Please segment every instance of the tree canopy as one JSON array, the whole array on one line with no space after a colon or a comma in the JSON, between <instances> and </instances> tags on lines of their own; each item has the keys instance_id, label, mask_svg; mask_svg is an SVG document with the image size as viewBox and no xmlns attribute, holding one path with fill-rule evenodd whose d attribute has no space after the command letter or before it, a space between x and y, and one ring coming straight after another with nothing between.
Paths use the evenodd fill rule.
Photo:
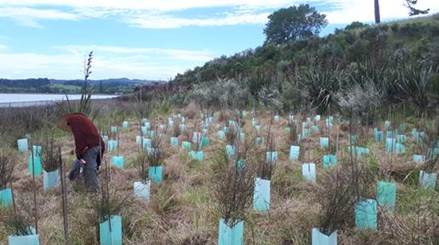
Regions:
<instances>
[{"instance_id":1,"label":"tree canopy","mask_svg":"<svg viewBox=\"0 0 439 245\"><path fill-rule=\"evenodd\" d=\"M317 12L314 7L311 7L307 4L300 4L302 5L283 8L275 12L269 16L269 20L264 31L266 35L266 44L281 44L297 40L305 40L318 34L323 27L327 25L326 15Z\"/></svg>"}]
</instances>

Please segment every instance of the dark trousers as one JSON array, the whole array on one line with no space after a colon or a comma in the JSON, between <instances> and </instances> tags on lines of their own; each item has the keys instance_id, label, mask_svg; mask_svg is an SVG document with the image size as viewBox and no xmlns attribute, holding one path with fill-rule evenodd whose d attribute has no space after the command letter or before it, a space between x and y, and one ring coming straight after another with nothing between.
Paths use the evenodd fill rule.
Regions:
<instances>
[{"instance_id":1,"label":"dark trousers","mask_svg":"<svg viewBox=\"0 0 439 245\"><path fill-rule=\"evenodd\" d=\"M82 174L84 179L85 185L88 191L93 192L98 192L99 188L99 186L97 174L97 161L100 150L100 146L96 146L86 151L83 157L86 163L82 166L83 170ZM73 180L79 171L81 165L79 160L74 160L72 170L69 176L70 179Z\"/></svg>"}]
</instances>

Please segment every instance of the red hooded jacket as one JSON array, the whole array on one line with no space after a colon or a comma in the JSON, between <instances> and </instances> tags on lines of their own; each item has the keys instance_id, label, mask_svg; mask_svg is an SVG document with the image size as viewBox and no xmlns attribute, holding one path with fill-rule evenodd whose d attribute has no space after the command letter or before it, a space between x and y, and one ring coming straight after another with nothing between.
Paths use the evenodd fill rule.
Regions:
<instances>
[{"instance_id":1,"label":"red hooded jacket","mask_svg":"<svg viewBox=\"0 0 439 245\"><path fill-rule=\"evenodd\" d=\"M72 131L75 143L75 150L77 158L81 159L87 150L100 145L101 147L101 156L103 156L105 149L105 144L98 131L96 127L93 123L87 116L82 113L73 113L65 116L64 118L68 126ZM100 163L100 159L98 156L98 164Z\"/></svg>"}]
</instances>

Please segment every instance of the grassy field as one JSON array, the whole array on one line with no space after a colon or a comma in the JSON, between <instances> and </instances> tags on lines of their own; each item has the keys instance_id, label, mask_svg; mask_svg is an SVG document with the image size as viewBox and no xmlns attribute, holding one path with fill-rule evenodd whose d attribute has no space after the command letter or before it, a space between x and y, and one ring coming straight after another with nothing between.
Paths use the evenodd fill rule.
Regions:
<instances>
[{"instance_id":1,"label":"grassy field","mask_svg":"<svg viewBox=\"0 0 439 245\"><path fill-rule=\"evenodd\" d=\"M391 154L385 151L384 141L375 142L372 128L362 128L358 144L369 149L370 153L358 159L354 164L368 176L359 181L361 198L377 199L377 182L383 180L395 183L397 191L395 211L390 212L378 206L378 230L362 230L355 227L354 206L346 203L335 203L340 206L336 218L328 214L328 205L335 204L324 196L350 195L345 183L337 184L338 176L345 176L350 186L353 181L349 173L353 170L348 149L349 141L347 123L334 119L332 127L324 127L326 116L317 121L312 119L308 126L317 126L320 130L301 140L298 144L301 148L299 160L288 160L290 147L287 116L281 116L279 121L274 121L272 112L259 112L255 118L261 127L260 134L253 126L251 113L247 113L240 122L247 142L254 142L256 136L262 137L267 141L268 129L272 133L273 145L278 153L271 178L271 199L269 212L258 212L253 210L250 198L245 207L244 244L311 244L311 228L322 226L324 220L332 217L337 232L339 244L439 244L439 195L437 191L419 186L418 177L421 166L412 160L412 154L420 153L414 138L409 134L416 125L406 122L404 131L398 132L407 136L404 154ZM179 146L170 146L171 127L166 131L168 117L173 117L175 122L182 120L175 116L178 112L148 118L152 128L162 135L164 155L164 181L159 184L152 183L149 203L133 195L133 183L140 180L138 169L139 146L136 142L136 137L139 133L139 121L133 117L125 117L130 126L126 129L119 127L120 154L126 159L123 170L111 165L111 156L117 155L115 151L105 154L105 162L99 173L101 185L105 186L104 172L111 170L109 183L112 203L122 204L119 213L123 220L123 244L217 244L219 219L224 215L220 212L222 203L218 199L218 179L221 175L218 161L227 143L217 137L217 132L225 127L228 120L235 120L232 112L216 112L206 132L209 139L209 145L202 148L205 160L199 161L193 160L181 145L181 140L189 140L193 132L200 131L202 119L198 113L183 113L186 117L187 133L181 133ZM81 184L68 182L68 219L71 244L98 244L98 216L96 210L100 201L100 196L81 192ZM63 244L63 234L62 201L59 187L47 192L43 190L42 176L36 178L39 235L41 244ZM28 170L28 154L17 153L18 159L14 174L13 188L18 210L32 215L33 182ZM249 157L245 166L258 176L258 167L264 160L267 144L254 145L255 157ZM60 133L57 142L62 145L63 159L68 170L74 157L68 153L74 146L71 136ZM302 173L302 163L316 163L317 179L315 183L304 180ZM323 168L322 156L336 149L337 163L335 167ZM0 244L6 244L11 231L2 226L0 230ZM329 136L330 150L320 149L320 136ZM101 121L121 121L109 115ZM377 127L384 129L384 122L376 122ZM2 209L0 217L6 218L6 209ZM296 116L300 125L303 118ZM161 131L158 125L165 125Z\"/></svg>"}]
</instances>

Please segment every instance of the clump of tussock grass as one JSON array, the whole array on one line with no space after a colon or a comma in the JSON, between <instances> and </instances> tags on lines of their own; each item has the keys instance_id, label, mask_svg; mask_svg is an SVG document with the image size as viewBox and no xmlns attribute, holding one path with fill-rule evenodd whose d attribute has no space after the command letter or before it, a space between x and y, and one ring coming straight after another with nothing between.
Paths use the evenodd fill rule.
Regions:
<instances>
[{"instance_id":1,"label":"clump of tussock grass","mask_svg":"<svg viewBox=\"0 0 439 245\"><path fill-rule=\"evenodd\" d=\"M223 151L218 151L215 155L213 161L213 170L214 174L212 179L213 187L212 193L217 203L216 207L218 212L225 221L226 224L232 227L246 218L246 211L250 204L253 195L254 183L254 178L255 176L254 171L251 167L252 163L252 159L249 157L245 159L245 165L237 169L235 160L228 159L227 154Z\"/></svg>"},{"instance_id":2,"label":"clump of tussock grass","mask_svg":"<svg viewBox=\"0 0 439 245\"><path fill-rule=\"evenodd\" d=\"M157 132L151 140L151 153L150 151L147 155L147 159L150 167L151 166L159 166L163 164L163 161L165 157L164 151L162 143L162 137L158 135L158 133Z\"/></svg>"},{"instance_id":3,"label":"clump of tussock grass","mask_svg":"<svg viewBox=\"0 0 439 245\"><path fill-rule=\"evenodd\" d=\"M23 213L19 213L15 208L7 211L5 221L4 219L4 224L5 228L8 232L9 235L18 236L24 236L33 234L32 229L31 231L32 222L32 218L31 218Z\"/></svg>"},{"instance_id":4,"label":"clump of tussock grass","mask_svg":"<svg viewBox=\"0 0 439 245\"><path fill-rule=\"evenodd\" d=\"M51 172L57 170L60 166L60 156L61 152L59 150L54 138L53 131L52 133L48 133L42 143L42 150L41 154L43 165L44 170L47 172Z\"/></svg>"},{"instance_id":5,"label":"clump of tussock grass","mask_svg":"<svg viewBox=\"0 0 439 245\"><path fill-rule=\"evenodd\" d=\"M16 158L14 154L9 150L2 148L0 148L0 189L6 188L9 183L11 183L13 176L14 169L16 162Z\"/></svg>"}]
</instances>

